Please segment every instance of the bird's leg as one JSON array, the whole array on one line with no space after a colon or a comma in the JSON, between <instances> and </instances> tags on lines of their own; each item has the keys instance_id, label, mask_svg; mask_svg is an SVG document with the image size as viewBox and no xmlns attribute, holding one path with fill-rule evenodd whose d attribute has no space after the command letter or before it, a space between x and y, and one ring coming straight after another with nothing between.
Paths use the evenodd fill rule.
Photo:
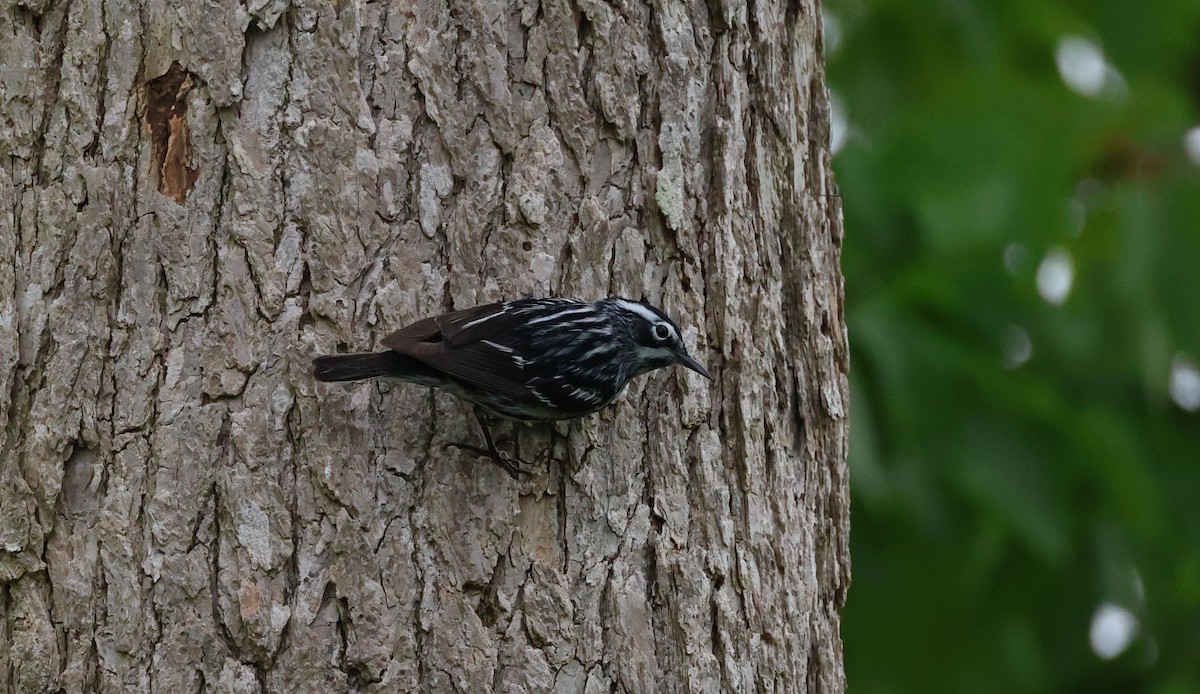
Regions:
<instances>
[{"instance_id":1,"label":"bird's leg","mask_svg":"<svg viewBox=\"0 0 1200 694\"><path fill-rule=\"evenodd\" d=\"M513 479L517 479L522 475L529 476L531 473L517 466L524 461L509 456L498 449L492 436L486 416L480 408L476 406L474 413L482 431L487 449L464 443L451 443L447 446L468 451L488 458L507 471Z\"/></svg>"}]
</instances>

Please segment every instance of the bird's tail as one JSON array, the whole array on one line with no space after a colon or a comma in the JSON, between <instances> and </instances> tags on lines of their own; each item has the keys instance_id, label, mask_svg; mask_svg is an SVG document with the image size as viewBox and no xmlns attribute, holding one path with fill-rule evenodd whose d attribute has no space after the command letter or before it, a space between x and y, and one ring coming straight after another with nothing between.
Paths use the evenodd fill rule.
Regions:
<instances>
[{"instance_id":1,"label":"bird's tail","mask_svg":"<svg viewBox=\"0 0 1200 694\"><path fill-rule=\"evenodd\" d=\"M410 379L426 375L430 368L414 359L392 351L321 356L314 359L314 375L317 380L328 382L352 381L383 376Z\"/></svg>"}]
</instances>

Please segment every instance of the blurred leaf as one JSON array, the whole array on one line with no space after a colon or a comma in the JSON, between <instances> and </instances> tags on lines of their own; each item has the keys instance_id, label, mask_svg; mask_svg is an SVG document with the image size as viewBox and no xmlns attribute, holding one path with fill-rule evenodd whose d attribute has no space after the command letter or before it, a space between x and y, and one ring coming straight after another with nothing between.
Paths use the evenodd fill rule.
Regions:
<instances>
[{"instance_id":1,"label":"blurred leaf","mask_svg":"<svg viewBox=\"0 0 1200 694\"><path fill-rule=\"evenodd\" d=\"M1171 364L1180 354L1200 362L1200 169L1183 152L1183 134L1200 122L1200 4L1193 0L981 3L966 1L832 0L825 9L837 17L843 38L829 61L830 81L849 119L850 137L835 161L845 205L844 267L853 363L851 448L854 582L843 618L849 686L864 692L1200 691L1200 414L1181 411L1168 392ZM1114 88L1094 99L1071 92L1058 73L1055 50L1068 34L1101 47ZM1090 651L1087 630L1099 603L1126 604L1139 618L1139 638L1120 656L1106 662ZM1069 295L1058 306L1039 295L1035 272L1050 248L1068 254L1073 270Z\"/></svg>"}]
</instances>

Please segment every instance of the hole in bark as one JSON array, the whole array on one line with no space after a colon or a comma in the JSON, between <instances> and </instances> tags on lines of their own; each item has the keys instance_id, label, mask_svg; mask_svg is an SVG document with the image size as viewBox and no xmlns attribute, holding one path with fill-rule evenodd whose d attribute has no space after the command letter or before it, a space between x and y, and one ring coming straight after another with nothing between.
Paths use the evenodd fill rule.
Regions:
<instances>
[{"instance_id":1,"label":"hole in bark","mask_svg":"<svg viewBox=\"0 0 1200 694\"><path fill-rule=\"evenodd\" d=\"M665 525L665 518L656 513L651 510L650 519L654 533L657 534L661 534L662 530Z\"/></svg>"},{"instance_id":2,"label":"hole in bark","mask_svg":"<svg viewBox=\"0 0 1200 694\"><path fill-rule=\"evenodd\" d=\"M81 441L74 441L64 463L61 491L57 501L56 515L61 519L74 522L84 519L92 511L94 497L89 488L93 479L97 457L97 452Z\"/></svg>"},{"instance_id":3,"label":"hole in bark","mask_svg":"<svg viewBox=\"0 0 1200 694\"><path fill-rule=\"evenodd\" d=\"M799 0L789 0L785 12L785 19L784 26L789 27L794 27L797 18L801 11L802 6Z\"/></svg>"},{"instance_id":4,"label":"hole in bark","mask_svg":"<svg viewBox=\"0 0 1200 694\"><path fill-rule=\"evenodd\" d=\"M528 252L532 250L533 245L530 241L526 241L522 243L522 247L524 251Z\"/></svg>"},{"instance_id":5,"label":"hole in bark","mask_svg":"<svg viewBox=\"0 0 1200 694\"><path fill-rule=\"evenodd\" d=\"M502 611L498 602L497 591L494 585L490 583L486 584L472 581L468 581L463 587L464 594L468 596L478 595L478 601L474 609L482 624L489 628L496 624Z\"/></svg>"},{"instance_id":6,"label":"hole in bark","mask_svg":"<svg viewBox=\"0 0 1200 694\"><path fill-rule=\"evenodd\" d=\"M652 544L647 543L644 549L643 569L646 577L645 585L646 591L646 599L647 603L653 606L657 606L661 604L657 599L659 587L659 581L656 549Z\"/></svg>"},{"instance_id":7,"label":"hole in bark","mask_svg":"<svg viewBox=\"0 0 1200 694\"><path fill-rule=\"evenodd\" d=\"M586 15L581 13L578 29L578 45L581 47L585 45L589 41L593 31L593 25Z\"/></svg>"},{"instance_id":8,"label":"hole in bark","mask_svg":"<svg viewBox=\"0 0 1200 694\"><path fill-rule=\"evenodd\" d=\"M791 395L793 426L793 452L799 455L803 455L805 442L805 438L806 418L802 409L802 405L799 390L799 385L793 378Z\"/></svg>"},{"instance_id":9,"label":"hole in bark","mask_svg":"<svg viewBox=\"0 0 1200 694\"><path fill-rule=\"evenodd\" d=\"M13 26L19 26L22 24L31 31L36 39L40 39L44 30L45 22L45 14L28 7L18 4L15 9Z\"/></svg>"},{"instance_id":10,"label":"hole in bark","mask_svg":"<svg viewBox=\"0 0 1200 694\"><path fill-rule=\"evenodd\" d=\"M710 618L711 632L710 636L714 655L720 659L724 656L725 650L720 627L721 623L719 605L718 607L717 594L725 582L723 575L716 575L713 580L713 586L710 596Z\"/></svg>"},{"instance_id":11,"label":"hole in bark","mask_svg":"<svg viewBox=\"0 0 1200 694\"><path fill-rule=\"evenodd\" d=\"M191 75L176 62L172 64L167 73L148 82L146 86L147 102L144 119L145 125L150 132L153 149L155 167L159 175L158 191L182 204L199 176L192 162L187 117L187 96L194 85Z\"/></svg>"}]
</instances>

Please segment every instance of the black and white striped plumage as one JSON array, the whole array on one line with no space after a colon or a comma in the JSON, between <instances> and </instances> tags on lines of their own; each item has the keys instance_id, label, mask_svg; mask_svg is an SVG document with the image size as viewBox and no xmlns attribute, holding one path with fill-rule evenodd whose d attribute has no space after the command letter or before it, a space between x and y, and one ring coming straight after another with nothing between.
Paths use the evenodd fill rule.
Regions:
<instances>
[{"instance_id":1,"label":"black and white striped plumage","mask_svg":"<svg viewBox=\"0 0 1200 694\"><path fill-rule=\"evenodd\" d=\"M324 381L348 381L381 376L444 389L475 405L488 442L487 453L512 472L513 468L499 459L482 415L522 421L551 421L585 416L605 407L619 395L634 376L677 363L710 379L704 367L687 353L677 325L658 309L643 302L614 297L592 302L563 298L526 299L491 304L423 319L385 337L381 343L390 350L383 352L319 357L314 361L316 379Z\"/></svg>"}]
</instances>

